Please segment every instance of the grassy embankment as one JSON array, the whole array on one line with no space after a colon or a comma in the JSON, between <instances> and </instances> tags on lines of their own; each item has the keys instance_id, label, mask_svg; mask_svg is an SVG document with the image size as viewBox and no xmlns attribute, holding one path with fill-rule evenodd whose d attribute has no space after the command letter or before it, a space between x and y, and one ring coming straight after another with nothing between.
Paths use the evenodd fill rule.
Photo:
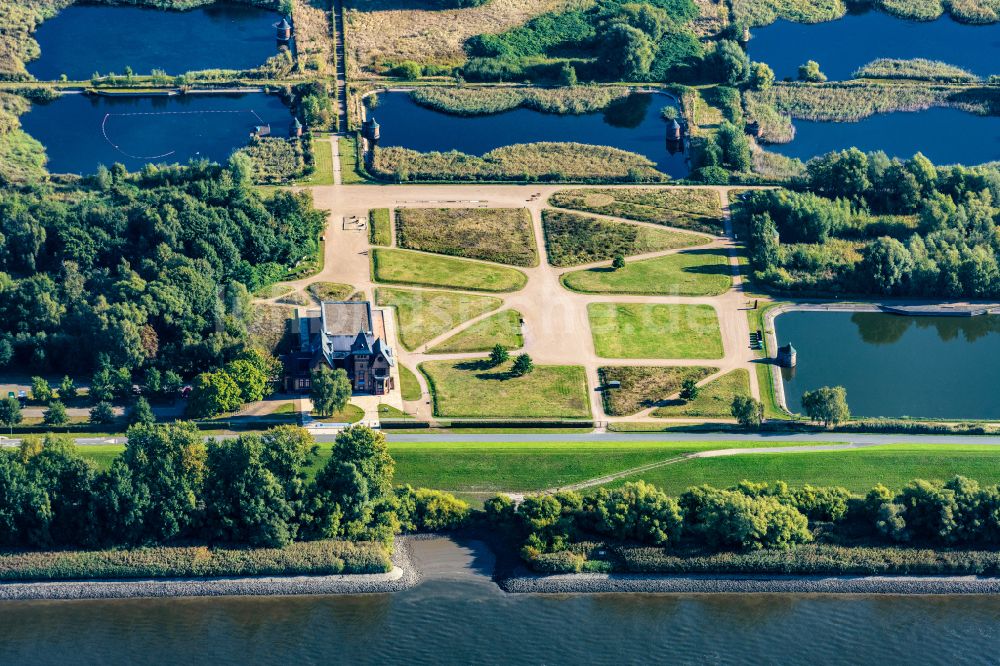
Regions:
<instances>
[{"instance_id":1,"label":"grassy embankment","mask_svg":"<svg viewBox=\"0 0 1000 666\"><path fill-rule=\"evenodd\" d=\"M556 207L594 213L708 233L719 234L723 233L723 216L719 196L715 191L706 189L658 188L582 188L557 192L549 198L549 203Z\"/></svg>"},{"instance_id":2,"label":"grassy embankment","mask_svg":"<svg viewBox=\"0 0 1000 666\"><path fill-rule=\"evenodd\" d=\"M684 380L691 379L699 381L716 372L716 368L699 366L667 367L609 366L598 369L602 385L606 386L609 381L619 381L622 385L617 389L605 389L602 394L603 405L606 413L612 416L628 416L644 410L666 404L668 399L680 391Z\"/></svg>"},{"instance_id":3,"label":"grassy embankment","mask_svg":"<svg viewBox=\"0 0 1000 666\"><path fill-rule=\"evenodd\" d=\"M437 152L422 153L399 147L375 147L371 171L375 176L396 182L423 181L505 182L537 181L556 182L566 181L581 182L665 182L667 177L655 169L654 164L646 157L620 149L576 143L559 143L541 142L529 144L516 144L495 149L479 157L454 151L445 153Z\"/></svg>"},{"instance_id":4,"label":"grassy embankment","mask_svg":"<svg viewBox=\"0 0 1000 666\"><path fill-rule=\"evenodd\" d=\"M378 208L370 211L369 216L369 237L370 241L373 245L384 246L392 246L391 216L388 208Z\"/></svg>"},{"instance_id":5,"label":"grassy embankment","mask_svg":"<svg viewBox=\"0 0 1000 666\"><path fill-rule=\"evenodd\" d=\"M496 345L502 345L509 350L514 350L523 347L524 341L520 323L521 317L520 313L514 310L504 310L488 317L472 325L429 350L429 353L463 353L489 351Z\"/></svg>"},{"instance_id":6,"label":"grassy embankment","mask_svg":"<svg viewBox=\"0 0 1000 666\"><path fill-rule=\"evenodd\" d=\"M499 298L442 291L421 291L385 288L377 288L376 293L376 301L378 305L396 307L400 341L406 349L413 350L445 333L468 320L500 307L503 302Z\"/></svg>"},{"instance_id":7,"label":"grassy embankment","mask_svg":"<svg viewBox=\"0 0 1000 666\"><path fill-rule=\"evenodd\" d=\"M726 292L731 287L731 272L725 250L688 250L660 257L627 262L624 268L617 269L602 267L570 272L563 275L562 283L571 290L586 293L600 293L697 296L718 295Z\"/></svg>"},{"instance_id":8,"label":"grassy embankment","mask_svg":"<svg viewBox=\"0 0 1000 666\"><path fill-rule=\"evenodd\" d=\"M854 72L854 78L877 79L897 79L940 82L945 83L970 83L980 80L977 76L962 68L942 62L929 60L921 58L905 59L879 58L865 65Z\"/></svg>"},{"instance_id":9,"label":"grassy embankment","mask_svg":"<svg viewBox=\"0 0 1000 666\"><path fill-rule=\"evenodd\" d=\"M629 256L660 251L697 246L707 243L708 239L697 235L602 219L566 211L546 209L542 211L542 217L545 242L549 263L554 266L565 267L612 259L617 256Z\"/></svg>"},{"instance_id":10,"label":"grassy embankment","mask_svg":"<svg viewBox=\"0 0 1000 666\"><path fill-rule=\"evenodd\" d=\"M396 461L395 483L437 488L463 493L528 492L570 484L697 452L723 449L798 446L808 442L739 441L671 442L666 434L663 441L606 442L501 442L491 443L426 441L414 443L389 442L390 453ZM868 448L829 452L751 453L725 457L694 458L646 471L615 483L641 478L661 486L671 495L703 483L725 488L745 479L755 482L785 480L794 488L807 484L823 486L838 485L861 494L880 482L896 491L914 478L945 480L958 474L977 479L984 485L1000 483L1000 466L996 465L997 446L967 444L895 444ZM80 447L81 455L106 468L121 451L122 446L103 445ZM323 466L329 456L330 444L321 444L319 458L311 468L313 472Z\"/></svg>"},{"instance_id":11,"label":"grassy embankment","mask_svg":"<svg viewBox=\"0 0 1000 666\"><path fill-rule=\"evenodd\" d=\"M527 375L515 377L510 374L510 362L499 367L489 367L486 361L431 361L419 365L431 385L434 398L434 412L436 416L458 418L550 418L559 419L588 418L591 414L584 369L578 366L554 366L538 365Z\"/></svg>"},{"instance_id":12,"label":"grassy embankment","mask_svg":"<svg viewBox=\"0 0 1000 666\"><path fill-rule=\"evenodd\" d=\"M0 183L9 182L33 182L43 179L47 172L45 166L47 159L44 146L21 129L19 117L30 109L30 102L21 96L0 92Z\"/></svg>"},{"instance_id":13,"label":"grassy embankment","mask_svg":"<svg viewBox=\"0 0 1000 666\"><path fill-rule=\"evenodd\" d=\"M530 213L525 208L402 208L396 210L397 243L399 247L517 266L529 267L539 264Z\"/></svg>"},{"instance_id":14,"label":"grassy embankment","mask_svg":"<svg viewBox=\"0 0 1000 666\"><path fill-rule=\"evenodd\" d=\"M592 86L579 86L568 88L455 88L433 87L418 88L409 94L417 104L439 111L456 115L470 116L492 114L519 108L526 108L548 113L565 114L584 114L603 109L612 102L628 95L629 89Z\"/></svg>"},{"instance_id":15,"label":"grassy embankment","mask_svg":"<svg viewBox=\"0 0 1000 666\"><path fill-rule=\"evenodd\" d=\"M373 279L380 282L461 289L476 291L501 292L518 291L528 282L525 274L512 268L448 257L443 257L406 250L374 249L371 254Z\"/></svg>"},{"instance_id":16,"label":"grassy embankment","mask_svg":"<svg viewBox=\"0 0 1000 666\"><path fill-rule=\"evenodd\" d=\"M708 305L590 303L588 307L589 322L597 354L604 358L658 358L681 359L693 358L718 359L724 356L717 314L714 308Z\"/></svg>"},{"instance_id":17,"label":"grassy embankment","mask_svg":"<svg viewBox=\"0 0 1000 666\"><path fill-rule=\"evenodd\" d=\"M383 573L391 570L392 565L385 547L378 543L337 541L293 542L285 548L233 548L198 546L165 546L123 550L73 551L13 551L0 553L0 581L39 581L62 580L215 577L239 577Z\"/></svg>"}]
</instances>

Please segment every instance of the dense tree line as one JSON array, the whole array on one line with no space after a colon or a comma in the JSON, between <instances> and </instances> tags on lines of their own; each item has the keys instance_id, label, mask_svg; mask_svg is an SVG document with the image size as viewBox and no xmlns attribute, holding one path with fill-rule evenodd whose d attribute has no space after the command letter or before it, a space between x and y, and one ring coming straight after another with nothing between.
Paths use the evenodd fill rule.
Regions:
<instances>
[{"instance_id":1,"label":"dense tree line","mask_svg":"<svg viewBox=\"0 0 1000 666\"><path fill-rule=\"evenodd\" d=\"M1000 170L994 167L937 167L919 153L910 160L889 159L884 153L865 154L855 148L818 157L808 163L801 191L781 190L749 193L738 208L737 221L745 226L750 255L759 279L785 290L834 291L875 294L953 298L996 298L1000 293L1000 269L997 258L1000 242L996 227L1000 214Z\"/></svg>"},{"instance_id":2,"label":"dense tree line","mask_svg":"<svg viewBox=\"0 0 1000 666\"><path fill-rule=\"evenodd\" d=\"M223 365L244 346L250 292L277 280L291 266L316 251L324 215L312 209L308 195L278 192L266 198L256 192L239 161L226 168L200 163L181 168L150 168L132 175L119 165L99 172L76 187L61 190L42 186L0 191L0 366L14 362L43 371L120 373L124 384L146 367L185 375Z\"/></svg>"},{"instance_id":3,"label":"dense tree line","mask_svg":"<svg viewBox=\"0 0 1000 666\"><path fill-rule=\"evenodd\" d=\"M26 439L18 451L0 451L0 546L49 549L168 544L190 540L259 546L283 546L294 540L329 539L389 541L398 531L430 531L455 528L467 520L469 506L444 492L406 487L392 488L394 464L382 435L364 427L349 428L338 435L329 459L309 478L320 452L307 431L291 426L207 442L192 424L181 423L170 425L143 425L130 428L125 450L103 471L79 455L74 446L59 438Z\"/></svg>"},{"instance_id":4,"label":"dense tree line","mask_svg":"<svg viewBox=\"0 0 1000 666\"><path fill-rule=\"evenodd\" d=\"M781 481L773 484L744 482L724 490L705 485L691 488L675 499L654 486L641 481L586 496L571 492L526 497L518 506L504 495L487 500L484 513L492 524L508 528L522 544L521 556L540 571L580 571L586 559L573 544L594 541L658 546L678 553L743 552L764 549L784 549L819 539L827 543L852 542L860 538L871 544L911 542L933 546L959 545L980 547L1000 544L1000 486L981 487L977 482L958 476L945 483L915 480L896 493L880 485L864 496L854 495L844 488L805 485L794 490Z\"/></svg>"}]
</instances>

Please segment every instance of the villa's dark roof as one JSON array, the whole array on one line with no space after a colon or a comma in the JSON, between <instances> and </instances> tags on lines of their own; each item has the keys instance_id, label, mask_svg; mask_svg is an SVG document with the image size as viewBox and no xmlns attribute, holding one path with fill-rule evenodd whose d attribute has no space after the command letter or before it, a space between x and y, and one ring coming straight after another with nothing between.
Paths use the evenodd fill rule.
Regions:
<instances>
[{"instance_id":1,"label":"villa's dark roof","mask_svg":"<svg viewBox=\"0 0 1000 666\"><path fill-rule=\"evenodd\" d=\"M360 331L368 332L372 331L372 319L370 305L367 301L336 302L328 301L322 303L323 328L327 336L340 336L345 335L353 337Z\"/></svg>"},{"instance_id":2,"label":"villa's dark roof","mask_svg":"<svg viewBox=\"0 0 1000 666\"><path fill-rule=\"evenodd\" d=\"M276 27L282 30L286 30L291 29L291 25L284 16Z\"/></svg>"},{"instance_id":3,"label":"villa's dark roof","mask_svg":"<svg viewBox=\"0 0 1000 666\"><path fill-rule=\"evenodd\" d=\"M371 333L359 332L351 346L351 352L355 355L371 355L373 350L372 348L375 338Z\"/></svg>"}]
</instances>

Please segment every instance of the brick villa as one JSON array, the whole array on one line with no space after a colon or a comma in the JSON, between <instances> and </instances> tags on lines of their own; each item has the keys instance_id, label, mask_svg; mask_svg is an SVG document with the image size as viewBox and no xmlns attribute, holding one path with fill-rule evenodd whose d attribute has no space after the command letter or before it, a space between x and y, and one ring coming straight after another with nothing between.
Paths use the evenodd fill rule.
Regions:
<instances>
[{"instance_id":1,"label":"brick villa","mask_svg":"<svg viewBox=\"0 0 1000 666\"><path fill-rule=\"evenodd\" d=\"M368 301L335 302L323 301L318 309L299 309L291 322L293 338L297 338L294 350L285 357L286 374L285 389L291 392L308 392L311 386L310 373L321 364L345 370L352 383L354 392L384 395L393 389L392 367L396 364L393 350L385 341L385 330L381 311L374 313Z\"/></svg>"}]
</instances>

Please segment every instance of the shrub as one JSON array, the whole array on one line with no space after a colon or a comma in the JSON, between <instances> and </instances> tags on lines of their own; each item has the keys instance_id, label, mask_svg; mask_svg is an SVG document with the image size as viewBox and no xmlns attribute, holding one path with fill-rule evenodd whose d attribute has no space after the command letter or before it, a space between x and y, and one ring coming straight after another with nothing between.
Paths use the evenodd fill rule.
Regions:
<instances>
[{"instance_id":1,"label":"shrub","mask_svg":"<svg viewBox=\"0 0 1000 666\"><path fill-rule=\"evenodd\" d=\"M631 540L660 545L672 544L679 538L683 521L677 502L655 487L642 481L626 483L622 488L610 490L603 488L588 502L592 521L599 532L610 535L619 540Z\"/></svg>"},{"instance_id":2,"label":"shrub","mask_svg":"<svg viewBox=\"0 0 1000 666\"><path fill-rule=\"evenodd\" d=\"M408 485L396 489L395 493L398 503L397 513L402 531L410 532L436 532L456 529L465 524L469 517L470 509L467 503L446 492L423 488L415 489Z\"/></svg>"},{"instance_id":3,"label":"shrub","mask_svg":"<svg viewBox=\"0 0 1000 666\"><path fill-rule=\"evenodd\" d=\"M552 553L544 553L540 554L531 560L531 565L533 569L541 573L552 574L578 573L582 571L586 559L582 556L566 550Z\"/></svg>"}]
</instances>

